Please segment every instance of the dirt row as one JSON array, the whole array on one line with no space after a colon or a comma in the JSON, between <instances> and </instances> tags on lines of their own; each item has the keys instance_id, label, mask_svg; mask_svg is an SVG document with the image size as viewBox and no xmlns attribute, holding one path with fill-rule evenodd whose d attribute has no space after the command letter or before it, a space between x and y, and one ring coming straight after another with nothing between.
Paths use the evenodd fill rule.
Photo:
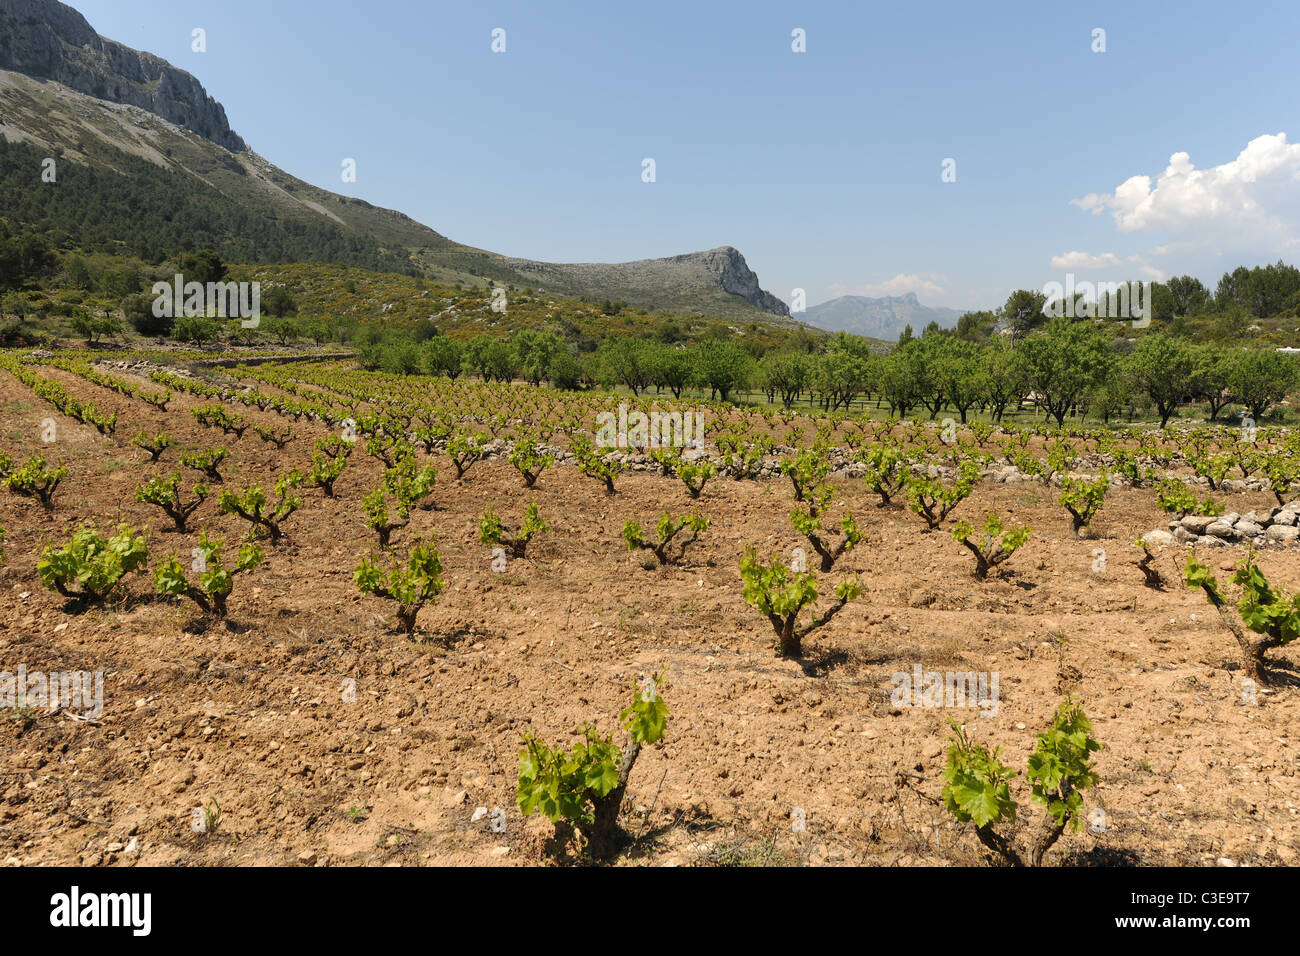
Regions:
<instances>
[{"instance_id":1,"label":"dirt row","mask_svg":"<svg viewBox=\"0 0 1300 956\"><path fill-rule=\"evenodd\" d=\"M1114 489L1085 541L1070 537L1068 516L1043 486L982 484L956 515L972 519L991 509L1035 529L1002 578L974 583L969 554L945 532L925 533L917 516L878 508L860 481L838 483L867 538L828 576L859 575L865 594L809 639L806 662L776 659L769 624L742 600L738 564L745 548L785 556L802 543L789 524L789 482L714 482L693 506L679 482L640 473L621 476L614 497L569 467L548 470L530 493L505 461L480 462L458 483L442 458L435 504L394 537L398 553L432 534L446 566L447 592L420 616L416 641L397 634L391 606L354 589L352 569L377 543L358 506L383 470L359 448L331 500L312 490L285 527L290 539L234 589L230 627L202 627L194 606L154 596L148 577L131 578L123 601L79 614L36 580L38 551L87 519L150 526L152 558L189 553L202 529L236 544L246 528L208 501L196 515L194 535L168 534L162 512L132 499L147 477L176 470L179 451L220 441L188 414L200 401L178 394L166 413L47 368L76 396L122 415L114 440L61 416L0 371L0 447L19 458L40 451L70 467L53 516L14 494L0 495L0 525L9 530L0 577L0 669L104 671L103 715L89 722L64 713L0 720L0 861L25 864L513 864L539 862L547 824L522 819L513 801L521 731L565 743L586 720L611 730L637 676L668 668L666 741L642 754L633 776L624 824L639 839L618 862L660 864L759 863L976 864L980 845L937 806L950 715L1019 769L1064 693L1083 703L1094 722L1101 782L1086 802L1105 811L1105 829L1065 836L1051 859L1078 864L1293 864L1300 841L1294 732L1300 687L1262 687L1249 703L1229 636L1202 597L1174 582L1164 593L1143 588L1132 538L1166 522L1149 490ZM925 670L997 673L998 712L900 705L891 700L894 674ZM621 543L622 523L696 508L711 524L682 567L648 570ZM252 434L232 444L224 487L240 489L303 465L323 427L295 424L301 437L281 453ZM554 527L497 574L476 524L489 503L513 522L531 497ZM139 428L168 431L178 442L156 466L126 441ZM1272 581L1300 588L1294 554L1263 552L1259 562ZM195 833L193 811L216 800L222 816L216 833ZM1243 513L1270 502L1264 494L1228 496L1228 507ZM1225 548L1202 557L1226 571L1244 552ZM1037 822L1023 777L1012 786L1026 820ZM281 425L279 415L238 407L247 419ZM41 443L42 419L57 419L57 441ZM1172 555L1160 567L1173 580Z\"/></svg>"}]
</instances>

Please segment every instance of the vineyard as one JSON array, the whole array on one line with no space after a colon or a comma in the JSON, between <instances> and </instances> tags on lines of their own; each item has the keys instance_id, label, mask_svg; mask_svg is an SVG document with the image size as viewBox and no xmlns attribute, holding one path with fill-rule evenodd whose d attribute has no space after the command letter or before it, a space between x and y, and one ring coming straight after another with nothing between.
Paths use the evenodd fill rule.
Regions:
<instances>
[{"instance_id":1,"label":"vineyard","mask_svg":"<svg viewBox=\"0 0 1300 956\"><path fill-rule=\"evenodd\" d=\"M6 670L103 673L102 713L27 701L6 712L0 731L11 759L0 781L0 857L28 864L477 864L1294 865L1300 841L1293 720L1300 715L1300 678L1292 645L1300 631L1300 430L1265 423L1084 426L1059 408L1038 421L984 421L941 401L909 419L849 401L739 405L704 400L368 370L349 360L211 364L163 351L122 354L74 351L0 354L0 638Z\"/></svg>"}]
</instances>

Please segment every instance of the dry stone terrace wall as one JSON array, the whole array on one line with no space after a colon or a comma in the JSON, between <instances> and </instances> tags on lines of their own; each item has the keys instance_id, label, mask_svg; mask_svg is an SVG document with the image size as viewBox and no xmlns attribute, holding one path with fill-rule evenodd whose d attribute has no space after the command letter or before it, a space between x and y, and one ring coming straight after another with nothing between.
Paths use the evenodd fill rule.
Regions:
<instances>
[{"instance_id":1,"label":"dry stone terrace wall","mask_svg":"<svg viewBox=\"0 0 1300 956\"><path fill-rule=\"evenodd\" d=\"M1300 543L1300 498L1265 512L1250 511L1245 514L1229 513L1220 516L1190 515L1171 521L1168 532L1152 532L1143 537L1150 545L1175 543L1211 547L1224 547L1232 545L1248 545L1256 547L1293 547Z\"/></svg>"}]
</instances>

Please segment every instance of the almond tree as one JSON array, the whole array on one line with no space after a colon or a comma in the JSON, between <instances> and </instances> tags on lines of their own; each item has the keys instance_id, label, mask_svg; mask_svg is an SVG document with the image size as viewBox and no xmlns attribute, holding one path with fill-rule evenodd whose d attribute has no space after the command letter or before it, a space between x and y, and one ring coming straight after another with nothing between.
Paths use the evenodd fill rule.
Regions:
<instances>
[{"instance_id":1,"label":"almond tree","mask_svg":"<svg viewBox=\"0 0 1300 956\"><path fill-rule=\"evenodd\" d=\"M1161 429L1165 427L1180 403L1191 394L1203 368L1203 353L1185 340L1162 331L1142 337L1125 362L1125 371L1133 380L1134 384L1150 398L1160 418Z\"/></svg>"},{"instance_id":2,"label":"almond tree","mask_svg":"<svg viewBox=\"0 0 1300 956\"><path fill-rule=\"evenodd\" d=\"M1089 391L1105 380L1112 370L1114 361L1106 342L1090 323L1076 322L1062 316L1051 320L1043 331L1030 334L1017 342L1016 350L1024 370L1027 384L1037 394L1039 405L1062 426L1065 418Z\"/></svg>"}]
</instances>

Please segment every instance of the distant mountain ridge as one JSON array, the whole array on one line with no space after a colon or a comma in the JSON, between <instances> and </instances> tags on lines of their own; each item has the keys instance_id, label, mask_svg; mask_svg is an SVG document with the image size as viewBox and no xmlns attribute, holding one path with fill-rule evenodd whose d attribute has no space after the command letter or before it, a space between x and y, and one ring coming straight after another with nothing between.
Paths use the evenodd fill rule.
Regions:
<instances>
[{"instance_id":1,"label":"distant mountain ridge","mask_svg":"<svg viewBox=\"0 0 1300 956\"><path fill-rule=\"evenodd\" d=\"M815 327L832 332L844 331L850 333L895 342L909 324L918 336L930 322L937 322L940 328L953 328L965 310L926 306L920 303L914 292L903 295L876 298L852 295L843 296L809 307L797 317Z\"/></svg>"},{"instance_id":2,"label":"distant mountain ridge","mask_svg":"<svg viewBox=\"0 0 1300 956\"><path fill-rule=\"evenodd\" d=\"M0 0L0 137L60 156L59 181L78 175L63 164L81 164L102 173L96 180L97 227L70 238L92 237L101 247L111 224L129 221L241 224L224 232L196 226L182 237L194 247L213 246L233 261L272 262L286 250L306 250L303 260L408 272L452 284L529 286L565 297L622 301L644 308L690 312L795 327L784 302L765 291L739 251L729 245L665 258L619 263L551 263L514 258L457 243L403 214L322 189L290 175L254 152L231 128L224 109L192 75L155 56L99 36L79 12L57 0ZM27 153L20 149L0 154L0 200L0 214L35 229L53 217L57 193L25 189ZM137 158L157 169L141 178Z\"/></svg>"}]
</instances>

